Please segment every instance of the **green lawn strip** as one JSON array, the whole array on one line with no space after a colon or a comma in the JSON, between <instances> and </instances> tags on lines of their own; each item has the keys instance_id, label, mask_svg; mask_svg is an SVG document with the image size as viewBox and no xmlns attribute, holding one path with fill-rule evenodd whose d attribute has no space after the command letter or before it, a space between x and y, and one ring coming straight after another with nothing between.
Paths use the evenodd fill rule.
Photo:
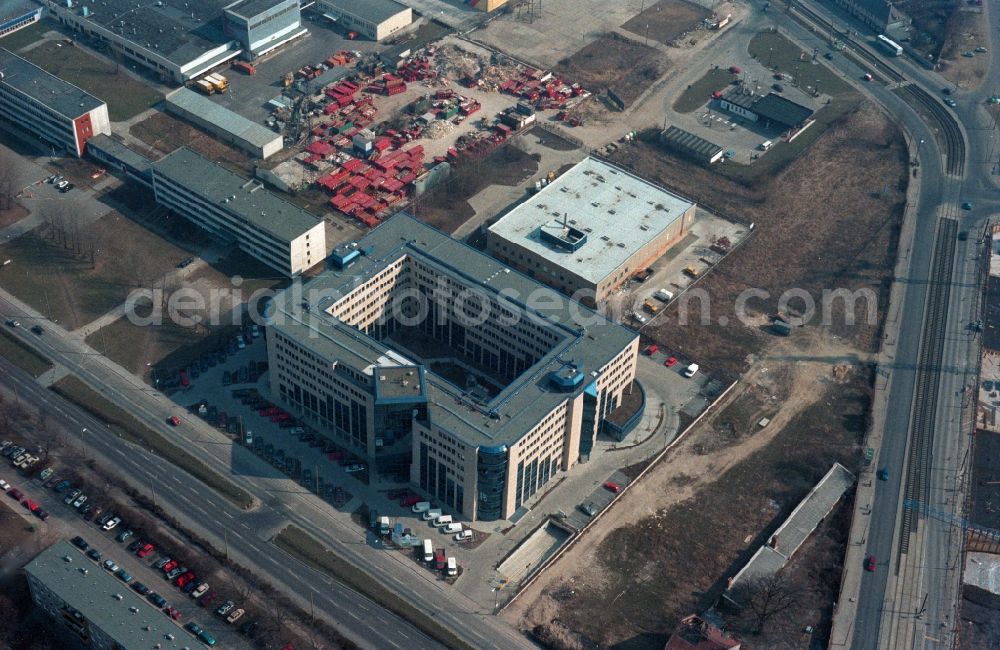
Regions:
<instances>
[{"instance_id":1,"label":"green lawn strip","mask_svg":"<svg viewBox=\"0 0 1000 650\"><path fill-rule=\"evenodd\" d=\"M673 105L673 110L679 113L691 113L708 103L713 93L722 90L732 83L735 76L726 69L719 68L711 70L689 87L681 94Z\"/></svg>"},{"instance_id":2,"label":"green lawn strip","mask_svg":"<svg viewBox=\"0 0 1000 650\"><path fill-rule=\"evenodd\" d=\"M769 68L792 76L794 82L803 88L807 86L818 87L821 93L832 96L847 94L853 92L850 86L825 65L820 63L814 63L812 53L804 50L779 33L775 32L761 32L752 38L748 47L749 54Z\"/></svg>"},{"instance_id":3,"label":"green lawn strip","mask_svg":"<svg viewBox=\"0 0 1000 650\"><path fill-rule=\"evenodd\" d=\"M52 363L4 328L0 337L0 354L16 365L29 373L36 378L53 367Z\"/></svg>"},{"instance_id":4,"label":"green lawn strip","mask_svg":"<svg viewBox=\"0 0 1000 650\"><path fill-rule=\"evenodd\" d=\"M246 508L251 504L251 497L249 493L235 485L177 446L169 442L161 435L151 429L132 415L92 389L79 379L72 375L63 378L51 386L52 390L103 421L113 430L131 441L141 444L190 474L241 507Z\"/></svg>"},{"instance_id":5,"label":"green lawn strip","mask_svg":"<svg viewBox=\"0 0 1000 650\"><path fill-rule=\"evenodd\" d=\"M297 559L319 571L332 577L359 592L415 625L419 629L450 648L466 650L472 650L472 646L457 636L445 626L432 619L390 589L381 585L377 579L343 560L326 548L317 540L296 526L289 525L274 538L274 544Z\"/></svg>"},{"instance_id":6,"label":"green lawn strip","mask_svg":"<svg viewBox=\"0 0 1000 650\"><path fill-rule=\"evenodd\" d=\"M107 103L111 121L125 121L151 107L163 99L163 94L127 74L123 68L92 56L79 47L55 41L50 41L23 53L23 57L49 72L77 86Z\"/></svg>"}]
</instances>

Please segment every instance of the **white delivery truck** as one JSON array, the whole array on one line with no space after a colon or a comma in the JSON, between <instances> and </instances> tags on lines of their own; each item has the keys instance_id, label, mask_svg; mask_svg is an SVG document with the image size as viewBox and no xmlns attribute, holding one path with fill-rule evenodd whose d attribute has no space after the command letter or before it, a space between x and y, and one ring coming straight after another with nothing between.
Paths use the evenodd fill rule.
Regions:
<instances>
[{"instance_id":1,"label":"white delivery truck","mask_svg":"<svg viewBox=\"0 0 1000 650\"><path fill-rule=\"evenodd\" d=\"M463 527L461 523L449 523L444 526L442 530L443 534L453 534L462 532Z\"/></svg>"},{"instance_id":2,"label":"white delivery truck","mask_svg":"<svg viewBox=\"0 0 1000 650\"><path fill-rule=\"evenodd\" d=\"M432 541L429 539L423 539L423 559L425 562L429 562L433 561L434 557L434 551Z\"/></svg>"},{"instance_id":3,"label":"white delivery truck","mask_svg":"<svg viewBox=\"0 0 1000 650\"><path fill-rule=\"evenodd\" d=\"M442 515L442 511L439 509L430 509L424 513L422 517L424 521L432 521L436 519Z\"/></svg>"},{"instance_id":4,"label":"white delivery truck","mask_svg":"<svg viewBox=\"0 0 1000 650\"><path fill-rule=\"evenodd\" d=\"M411 507L412 512L418 514L426 512L430 509L430 502L423 501L415 504Z\"/></svg>"},{"instance_id":5,"label":"white delivery truck","mask_svg":"<svg viewBox=\"0 0 1000 650\"><path fill-rule=\"evenodd\" d=\"M453 557L447 557L447 576L451 577L457 575L457 560Z\"/></svg>"},{"instance_id":6,"label":"white delivery truck","mask_svg":"<svg viewBox=\"0 0 1000 650\"><path fill-rule=\"evenodd\" d=\"M389 534L391 529L390 521L388 516L381 516L378 521L379 525L379 533L384 536Z\"/></svg>"},{"instance_id":7,"label":"white delivery truck","mask_svg":"<svg viewBox=\"0 0 1000 650\"><path fill-rule=\"evenodd\" d=\"M453 522L453 517L450 515L444 515L436 518L433 524L437 527L441 527Z\"/></svg>"}]
</instances>

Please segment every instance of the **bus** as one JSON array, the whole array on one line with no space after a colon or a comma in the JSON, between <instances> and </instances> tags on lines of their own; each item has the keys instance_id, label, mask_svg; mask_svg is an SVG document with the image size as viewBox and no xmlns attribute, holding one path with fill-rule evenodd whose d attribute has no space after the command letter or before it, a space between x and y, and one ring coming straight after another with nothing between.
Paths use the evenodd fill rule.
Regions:
<instances>
[{"instance_id":1,"label":"bus","mask_svg":"<svg viewBox=\"0 0 1000 650\"><path fill-rule=\"evenodd\" d=\"M892 56L901 56L903 52L903 48L898 44L888 38L883 34L877 37L878 44L882 46L884 50Z\"/></svg>"}]
</instances>

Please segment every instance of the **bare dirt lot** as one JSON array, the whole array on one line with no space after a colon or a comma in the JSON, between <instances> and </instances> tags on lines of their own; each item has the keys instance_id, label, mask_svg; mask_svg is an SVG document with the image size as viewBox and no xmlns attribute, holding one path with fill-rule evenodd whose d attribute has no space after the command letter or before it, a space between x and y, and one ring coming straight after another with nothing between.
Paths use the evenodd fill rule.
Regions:
<instances>
[{"instance_id":1,"label":"bare dirt lot","mask_svg":"<svg viewBox=\"0 0 1000 650\"><path fill-rule=\"evenodd\" d=\"M611 90L628 106L648 87L666 72L668 64L667 57L658 50L613 32L608 32L572 55L558 62L557 73L563 78L574 80L592 92L601 93Z\"/></svg>"},{"instance_id":2,"label":"bare dirt lot","mask_svg":"<svg viewBox=\"0 0 1000 650\"><path fill-rule=\"evenodd\" d=\"M642 38L649 38L667 44L696 28L702 21L710 16L711 12L703 7L681 0L662 0L649 7L624 24L622 28L631 32Z\"/></svg>"},{"instance_id":3,"label":"bare dirt lot","mask_svg":"<svg viewBox=\"0 0 1000 650\"><path fill-rule=\"evenodd\" d=\"M169 153L181 146L186 146L199 153L236 171L245 173L251 170L251 158L246 154L217 140L208 134L165 113L156 113L145 120L132 126L129 133L164 154Z\"/></svg>"},{"instance_id":4,"label":"bare dirt lot","mask_svg":"<svg viewBox=\"0 0 1000 650\"><path fill-rule=\"evenodd\" d=\"M614 161L696 200L711 211L736 220L755 223L755 234L694 286L707 294L708 318L702 321L697 300L692 301L690 318L680 325L679 300L642 332L645 337L717 371L734 377L744 371L753 359L747 355L762 352L775 337L766 330L767 316L777 310L780 295L791 289L801 290L813 297L818 310L824 290L868 290L878 295L878 322L870 321L863 301L856 304L854 325L847 325L842 301L829 311L832 332L851 340L860 351L875 350L887 297L908 177L907 158L901 136L873 106L867 105L836 122L806 153L776 176L743 186L663 151L655 144L640 143L614 153ZM768 292L766 299L747 301L744 318L736 313L738 295L750 288ZM802 309L806 302L791 300L788 309ZM818 316L808 327L820 323Z\"/></svg>"},{"instance_id":5,"label":"bare dirt lot","mask_svg":"<svg viewBox=\"0 0 1000 650\"><path fill-rule=\"evenodd\" d=\"M949 24L946 39L941 54L943 76L951 82L964 89L975 89L981 84L988 70L991 56L989 53L976 53L975 48L989 45L989 39L986 33L982 14L963 11L957 11ZM966 52L971 52L975 55L970 58L961 55Z\"/></svg>"},{"instance_id":6,"label":"bare dirt lot","mask_svg":"<svg viewBox=\"0 0 1000 650\"><path fill-rule=\"evenodd\" d=\"M477 160L466 159L458 165L449 179L411 204L410 212L419 219L449 234L474 215L476 211L468 204L468 199L490 184L515 185L538 172L538 159L507 142L485 157Z\"/></svg>"},{"instance_id":7,"label":"bare dirt lot","mask_svg":"<svg viewBox=\"0 0 1000 650\"><path fill-rule=\"evenodd\" d=\"M838 363L852 348L827 333L814 332L798 339L783 339L741 383L730 402L691 434L587 534L591 537L573 548L530 588L504 614L527 630L557 619L579 634L605 647L623 644L631 648L662 647L670 630L682 616L711 606L725 587L726 579L740 568L835 461L854 467L857 447L866 423L871 373L865 366ZM789 616L784 632L824 622L840 579L836 560L847 521L841 520L828 531L821 530L794 559L789 571L804 590L798 610ZM773 418L765 429L755 424L764 414Z\"/></svg>"}]
</instances>

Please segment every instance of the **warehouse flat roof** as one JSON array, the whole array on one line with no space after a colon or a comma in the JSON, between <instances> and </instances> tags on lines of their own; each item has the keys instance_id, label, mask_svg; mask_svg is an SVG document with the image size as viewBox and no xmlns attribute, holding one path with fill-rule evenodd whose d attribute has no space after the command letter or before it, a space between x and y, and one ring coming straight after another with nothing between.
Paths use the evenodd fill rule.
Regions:
<instances>
[{"instance_id":1,"label":"warehouse flat roof","mask_svg":"<svg viewBox=\"0 0 1000 650\"><path fill-rule=\"evenodd\" d=\"M373 23L378 24L404 11L410 10L409 8L392 0L327 0L326 4L332 8L337 9L361 18Z\"/></svg>"},{"instance_id":2,"label":"warehouse flat roof","mask_svg":"<svg viewBox=\"0 0 1000 650\"><path fill-rule=\"evenodd\" d=\"M191 638L159 610L133 592L127 585L102 568L65 540L60 540L36 556L24 569L27 573L115 640L121 647L133 649L146 648L181 649L192 645Z\"/></svg>"},{"instance_id":3,"label":"warehouse flat roof","mask_svg":"<svg viewBox=\"0 0 1000 650\"><path fill-rule=\"evenodd\" d=\"M670 126L662 135L663 141L682 151L694 156L710 160L722 153L723 148L694 134L674 126Z\"/></svg>"},{"instance_id":4,"label":"warehouse flat roof","mask_svg":"<svg viewBox=\"0 0 1000 650\"><path fill-rule=\"evenodd\" d=\"M774 93L769 93L754 103L752 110L762 117L789 126L796 126L806 121L814 113L812 109L787 99Z\"/></svg>"},{"instance_id":5,"label":"warehouse flat roof","mask_svg":"<svg viewBox=\"0 0 1000 650\"><path fill-rule=\"evenodd\" d=\"M260 182L243 178L185 147L181 147L152 165L155 174L161 175L214 203L225 205L225 209L237 214L246 221L286 242L292 241L321 222L320 218L286 201L264 188Z\"/></svg>"},{"instance_id":6,"label":"warehouse flat roof","mask_svg":"<svg viewBox=\"0 0 1000 650\"><path fill-rule=\"evenodd\" d=\"M220 47L233 40L224 34L222 28L222 10L233 0L166 0L140 3L135 0L102 0L90 5L90 13L86 20L120 36L179 65L184 65L203 55L205 51ZM81 9L75 6L68 10L82 17Z\"/></svg>"},{"instance_id":7,"label":"warehouse flat roof","mask_svg":"<svg viewBox=\"0 0 1000 650\"><path fill-rule=\"evenodd\" d=\"M67 118L74 119L103 105L104 102L76 86L57 77L28 61L5 49L0 48L0 72L2 76L0 82L48 106Z\"/></svg>"},{"instance_id":8,"label":"warehouse flat roof","mask_svg":"<svg viewBox=\"0 0 1000 650\"><path fill-rule=\"evenodd\" d=\"M201 94L186 88L181 88L169 93L166 97L167 109L174 107L192 114L247 142L256 147L262 148L276 140L281 141L281 135L262 125L257 124L238 114L220 105L213 102Z\"/></svg>"},{"instance_id":9,"label":"warehouse flat roof","mask_svg":"<svg viewBox=\"0 0 1000 650\"><path fill-rule=\"evenodd\" d=\"M232 2L225 7L226 10L244 18L252 18L280 4L287 0L237 0L236 2Z\"/></svg>"},{"instance_id":10,"label":"warehouse flat roof","mask_svg":"<svg viewBox=\"0 0 1000 650\"><path fill-rule=\"evenodd\" d=\"M588 157L576 165L491 226L489 231L548 260L596 285L656 236L670 226L695 204L611 164ZM574 232L585 234L586 242L572 250L554 243L564 222L571 239Z\"/></svg>"},{"instance_id":11,"label":"warehouse flat roof","mask_svg":"<svg viewBox=\"0 0 1000 650\"><path fill-rule=\"evenodd\" d=\"M0 23L8 19L19 18L40 9L39 5L29 0L0 0Z\"/></svg>"},{"instance_id":12,"label":"warehouse flat roof","mask_svg":"<svg viewBox=\"0 0 1000 650\"><path fill-rule=\"evenodd\" d=\"M471 290L496 299L520 317L531 319L556 334L557 342L535 363L485 403L472 400L465 392L430 370L423 375L432 422L470 445L493 446L514 444L546 415L571 396L587 389L599 370L636 339L637 334L495 260L402 212L382 223L359 241L357 250L365 252L358 261L342 270L328 270L303 285L301 291L284 290L275 297L271 326L328 362L338 361L359 369L413 365L402 353L332 316L328 311L332 304L403 256L412 258ZM569 371L582 377L582 383L572 392L555 392L548 381L552 373ZM299 306L303 295L327 296L305 314ZM520 301L542 294L546 311L538 311Z\"/></svg>"},{"instance_id":13,"label":"warehouse flat roof","mask_svg":"<svg viewBox=\"0 0 1000 650\"><path fill-rule=\"evenodd\" d=\"M128 146L122 142L105 134L99 134L88 140L88 148L92 147L100 150L104 152L135 170L141 173L147 173L151 165L151 160Z\"/></svg>"}]
</instances>

